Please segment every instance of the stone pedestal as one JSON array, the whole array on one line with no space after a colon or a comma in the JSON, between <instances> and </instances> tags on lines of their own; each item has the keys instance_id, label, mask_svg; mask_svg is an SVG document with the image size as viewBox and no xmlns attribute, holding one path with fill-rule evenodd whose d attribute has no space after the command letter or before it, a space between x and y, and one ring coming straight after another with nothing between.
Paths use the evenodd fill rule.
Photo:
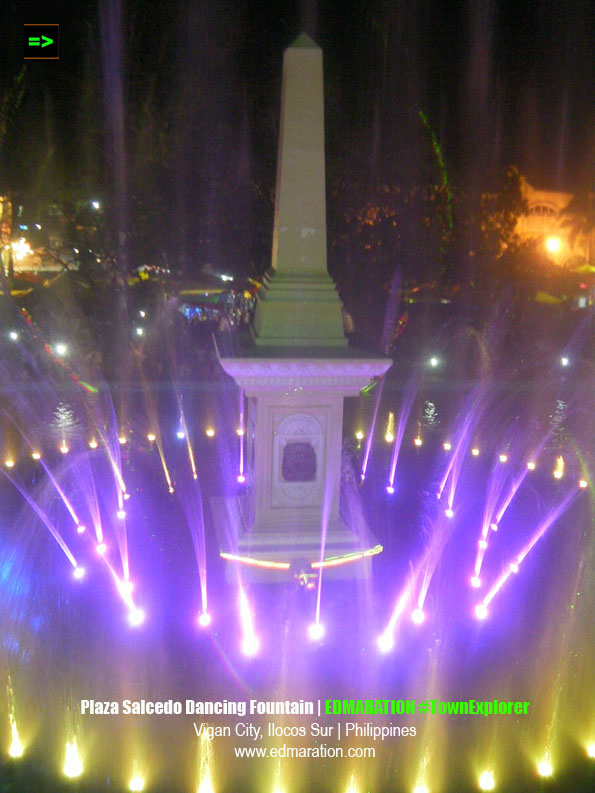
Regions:
<instances>
[{"instance_id":1,"label":"stone pedestal","mask_svg":"<svg viewBox=\"0 0 595 793\"><path fill-rule=\"evenodd\" d=\"M369 531L358 534L343 522L339 513L341 477L343 398L357 395L374 375L386 370L391 362L384 358L372 358L345 348L330 358L327 351L320 350L320 357L289 357L292 351L285 349L282 358L270 358L270 351L254 350L255 357L221 358L222 366L245 392L248 402L246 470L248 498L244 507L235 509L235 549L227 552L259 562L287 563L293 570L313 571L312 563L359 555L362 560L378 546ZM361 565L344 572L348 577L361 573L365 566Z\"/></svg>"}]
</instances>

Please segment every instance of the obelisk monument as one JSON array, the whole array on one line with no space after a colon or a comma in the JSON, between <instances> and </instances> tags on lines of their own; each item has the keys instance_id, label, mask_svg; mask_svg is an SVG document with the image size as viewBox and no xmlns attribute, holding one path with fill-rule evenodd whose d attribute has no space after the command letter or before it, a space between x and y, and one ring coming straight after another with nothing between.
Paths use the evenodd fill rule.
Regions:
<instances>
[{"instance_id":1,"label":"obelisk monument","mask_svg":"<svg viewBox=\"0 0 595 793\"><path fill-rule=\"evenodd\" d=\"M231 562L262 568L272 575L293 575L320 570L321 562L336 574L340 567L348 577L365 574L371 554L379 549L367 527L350 527L339 514L341 477L343 398L358 395L373 377L386 372L392 361L348 347L343 331L341 303L327 268L323 77L322 50L304 33L285 51L277 173L272 262L258 297L251 334L240 354L219 356L224 369L244 391L248 400L246 493L233 504L228 499L224 510L219 504L216 520L226 523L227 545L221 554Z\"/></svg>"},{"instance_id":2,"label":"obelisk monument","mask_svg":"<svg viewBox=\"0 0 595 793\"><path fill-rule=\"evenodd\" d=\"M319 346L347 346L342 323L341 306L334 283L328 273L327 260L323 64L322 51L306 34L302 34L285 52L284 61L272 258L271 267L265 279L265 287L260 292L253 325L254 341L260 345Z\"/></svg>"}]
</instances>

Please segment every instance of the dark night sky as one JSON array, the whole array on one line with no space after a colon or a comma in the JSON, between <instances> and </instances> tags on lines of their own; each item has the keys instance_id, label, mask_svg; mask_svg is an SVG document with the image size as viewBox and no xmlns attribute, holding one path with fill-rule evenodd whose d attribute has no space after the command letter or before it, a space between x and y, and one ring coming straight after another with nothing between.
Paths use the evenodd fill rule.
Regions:
<instances>
[{"instance_id":1,"label":"dark night sky","mask_svg":"<svg viewBox=\"0 0 595 793\"><path fill-rule=\"evenodd\" d=\"M126 138L126 158L136 148L139 132L132 122L140 109L166 123L167 145L173 145L181 184L176 191L181 212L194 193L193 172L216 181L216 159L232 157L239 172L271 169L275 156L282 51L303 28L324 47L327 94L327 145L330 152L358 160L362 180L387 175L398 181L406 170L415 179L419 109L426 112L450 164L461 178L480 182L493 170L513 162L537 185L573 189L593 185L595 144L593 59L594 4L588 0L490 0L375 2L199 2L134 0L27 3L5 0L3 8L2 89L22 67L22 22L59 22L61 26L61 60L28 62L25 98L14 119L2 151L3 176L10 188L28 188L41 165L50 161L58 173L76 163L90 185L114 170L114 130L121 121ZM123 112L119 111L114 99L118 64L122 64ZM121 18L121 35L112 23Z\"/></svg>"}]
</instances>

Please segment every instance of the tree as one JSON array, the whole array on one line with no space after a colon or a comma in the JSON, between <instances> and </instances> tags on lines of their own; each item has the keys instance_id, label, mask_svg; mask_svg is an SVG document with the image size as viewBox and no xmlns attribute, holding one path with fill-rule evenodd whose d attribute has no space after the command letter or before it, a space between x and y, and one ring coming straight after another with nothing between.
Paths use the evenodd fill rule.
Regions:
<instances>
[{"instance_id":1,"label":"tree","mask_svg":"<svg viewBox=\"0 0 595 793\"><path fill-rule=\"evenodd\" d=\"M585 241L585 245L587 264L595 264L595 193L585 190L574 195L568 204L561 212L561 225L568 230L569 246L574 247L577 241L581 239Z\"/></svg>"}]
</instances>

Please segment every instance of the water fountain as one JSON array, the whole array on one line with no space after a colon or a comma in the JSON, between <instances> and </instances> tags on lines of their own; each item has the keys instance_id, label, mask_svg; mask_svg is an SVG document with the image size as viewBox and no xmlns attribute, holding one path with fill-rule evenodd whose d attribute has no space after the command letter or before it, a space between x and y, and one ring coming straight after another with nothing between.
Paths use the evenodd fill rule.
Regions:
<instances>
[{"instance_id":1,"label":"water fountain","mask_svg":"<svg viewBox=\"0 0 595 793\"><path fill-rule=\"evenodd\" d=\"M589 790L593 769L593 543L592 426L584 407L592 397L592 369L577 370L583 347L572 347L576 378L558 378L559 351L551 350L551 364L527 383L484 340L469 385L450 383L447 362L461 357L458 340L442 345L443 373L429 376L426 358L407 370L397 366L371 393L343 409L343 396L355 393L389 363L380 356L357 355L343 343L339 304L324 265L324 202L319 81L313 110L298 78L294 89L286 82L285 108L313 123L317 141L311 161L318 187L281 192L315 217L300 219L293 237L284 205L277 207L277 273L271 274L255 320L252 346L235 354L219 340L222 364L237 380L156 388L149 380L122 393L102 382L99 371L86 371L73 342L66 362L28 317L10 316L15 329L1 338L2 476L0 480L0 675L7 694L0 699L0 739L7 757L0 766L6 790L118 790L281 793L328 791L395 793L488 790ZM371 576L333 580L329 545L356 556L376 547L352 539L355 525L367 540L368 521L383 552L375 557ZM218 533L228 543L222 552L250 558L262 540L262 562L288 564L256 583L235 560L221 559ZM319 50L301 38L286 56L319 78ZM247 486L257 493L254 518L239 533L238 517ZM297 514L317 557L298 550ZM294 163L294 179L312 179L307 160ZM290 533L282 535L273 512L289 519ZM302 348L309 345L325 352L306 358ZM283 257L305 269L295 276ZM309 309L286 316L296 303ZM292 154L282 142L281 163ZM341 527L339 505L350 519ZM320 527L329 529L321 547Z\"/></svg>"}]
</instances>

